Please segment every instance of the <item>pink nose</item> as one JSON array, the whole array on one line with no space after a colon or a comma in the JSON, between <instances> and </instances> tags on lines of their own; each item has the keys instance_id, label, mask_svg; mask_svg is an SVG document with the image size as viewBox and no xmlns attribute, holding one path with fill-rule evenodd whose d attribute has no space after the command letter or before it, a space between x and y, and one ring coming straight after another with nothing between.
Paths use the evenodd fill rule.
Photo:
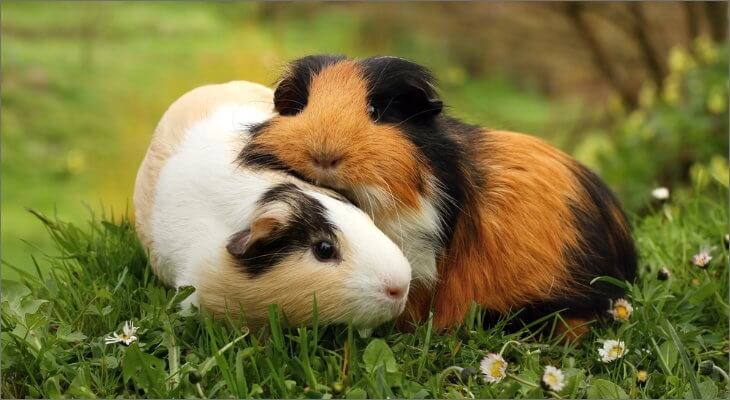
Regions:
<instances>
[{"instance_id":1,"label":"pink nose","mask_svg":"<svg viewBox=\"0 0 730 400\"><path fill-rule=\"evenodd\" d=\"M396 300L401 299L404 297L407 291L407 286L405 286L389 285L385 287L385 292L389 298L396 299Z\"/></svg>"},{"instance_id":2,"label":"pink nose","mask_svg":"<svg viewBox=\"0 0 730 400\"><path fill-rule=\"evenodd\" d=\"M337 167L340 163L342 159L340 155L329 153L321 153L317 154L312 154L312 163L317 167L323 169L333 169Z\"/></svg>"}]
</instances>

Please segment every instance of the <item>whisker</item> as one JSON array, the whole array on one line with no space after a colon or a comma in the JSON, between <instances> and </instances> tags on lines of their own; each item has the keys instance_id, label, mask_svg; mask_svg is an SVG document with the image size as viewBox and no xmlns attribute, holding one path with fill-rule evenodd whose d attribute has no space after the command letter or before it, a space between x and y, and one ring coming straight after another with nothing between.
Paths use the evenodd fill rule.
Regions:
<instances>
[{"instance_id":1,"label":"whisker","mask_svg":"<svg viewBox=\"0 0 730 400\"><path fill-rule=\"evenodd\" d=\"M386 113L388 109L395 99L396 98L391 98L391 99L384 110L383 109L382 113L379 113L378 117L376 120L376 122L379 122L381 117Z\"/></svg>"},{"instance_id":2,"label":"whisker","mask_svg":"<svg viewBox=\"0 0 730 400\"><path fill-rule=\"evenodd\" d=\"M433 108L431 109L423 110L417 113L416 113L394 125L394 127L397 127L410 120L411 119L416 117L422 114L424 114L433 111L437 111L441 109L439 108Z\"/></svg>"}]
</instances>

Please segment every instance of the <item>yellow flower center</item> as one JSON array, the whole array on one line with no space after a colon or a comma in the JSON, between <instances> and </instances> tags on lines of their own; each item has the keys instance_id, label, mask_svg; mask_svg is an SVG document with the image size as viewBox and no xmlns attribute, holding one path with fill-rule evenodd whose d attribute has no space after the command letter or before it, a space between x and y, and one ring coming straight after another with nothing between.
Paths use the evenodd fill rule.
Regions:
<instances>
[{"instance_id":1,"label":"yellow flower center","mask_svg":"<svg viewBox=\"0 0 730 400\"><path fill-rule=\"evenodd\" d=\"M547 374L545 378L545 382L550 385L553 386L557 384L558 382L557 376L553 374Z\"/></svg>"},{"instance_id":2,"label":"yellow flower center","mask_svg":"<svg viewBox=\"0 0 730 400\"><path fill-rule=\"evenodd\" d=\"M505 366L505 363L499 360L495 360L492 365L490 371L490 373L492 377L498 378L502 376L502 370Z\"/></svg>"},{"instance_id":3,"label":"yellow flower center","mask_svg":"<svg viewBox=\"0 0 730 400\"><path fill-rule=\"evenodd\" d=\"M614 309L617 318L620 319L625 320L629 318L629 314L627 309L625 306L621 305L617 305Z\"/></svg>"},{"instance_id":4,"label":"yellow flower center","mask_svg":"<svg viewBox=\"0 0 730 400\"><path fill-rule=\"evenodd\" d=\"M641 382L643 382L647 380L648 378L648 374L647 372L642 370L637 373L637 380Z\"/></svg>"},{"instance_id":5,"label":"yellow flower center","mask_svg":"<svg viewBox=\"0 0 730 400\"><path fill-rule=\"evenodd\" d=\"M623 350L621 346L616 345L611 348L609 352L610 356L614 358L617 358L621 356L623 352Z\"/></svg>"}]
</instances>

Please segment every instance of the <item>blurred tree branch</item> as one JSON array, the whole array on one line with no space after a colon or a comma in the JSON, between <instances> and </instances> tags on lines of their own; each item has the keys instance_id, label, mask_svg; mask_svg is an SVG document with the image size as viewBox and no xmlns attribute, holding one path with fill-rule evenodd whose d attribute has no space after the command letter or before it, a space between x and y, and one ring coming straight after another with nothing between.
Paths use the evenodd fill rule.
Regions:
<instances>
[{"instance_id":1,"label":"blurred tree branch","mask_svg":"<svg viewBox=\"0 0 730 400\"><path fill-rule=\"evenodd\" d=\"M727 42L728 35L727 14L728 9L727 6L727 2L723 1L710 1L704 3L707 19L709 23L711 37L717 42Z\"/></svg>"},{"instance_id":2,"label":"blurred tree branch","mask_svg":"<svg viewBox=\"0 0 730 400\"><path fill-rule=\"evenodd\" d=\"M626 85L620 77L612 62L611 58L598 39L591 26L585 18L583 11L584 4L576 2L570 2L564 4L562 8L565 16L571 23L577 35L581 38L591 54L592 61L597 70L603 75L605 79L618 93L622 100L628 107L633 108L637 106L638 102L637 93Z\"/></svg>"},{"instance_id":3,"label":"blurred tree branch","mask_svg":"<svg viewBox=\"0 0 730 400\"><path fill-rule=\"evenodd\" d=\"M666 69L653 44L649 33L650 27L641 4L637 2L628 2L627 5L633 17L631 23L634 37L641 50L646 65L657 88L661 88L666 74Z\"/></svg>"},{"instance_id":4,"label":"blurred tree branch","mask_svg":"<svg viewBox=\"0 0 730 400\"><path fill-rule=\"evenodd\" d=\"M687 28L687 34L688 42L690 42L696 38L699 34L700 30L699 11L697 8L698 4L692 1L686 1L682 3L684 7L685 19L686 24Z\"/></svg>"}]
</instances>

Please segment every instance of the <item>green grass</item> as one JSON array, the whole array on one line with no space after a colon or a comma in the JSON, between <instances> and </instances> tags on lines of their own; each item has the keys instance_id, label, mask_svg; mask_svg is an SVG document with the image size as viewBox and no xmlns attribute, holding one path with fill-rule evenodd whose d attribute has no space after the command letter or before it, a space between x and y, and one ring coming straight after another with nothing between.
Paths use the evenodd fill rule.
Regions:
<instances>
[{"instance_id":1,"label":"green grass","mask_svg":"<svg viewBox=\"0 0 730 400\"><path fill-rule=\"evenodd\" d=\"M714 398L728 396L727 382L716 372L705 376L697 371L701 361L711 361L724 371L728 370L728 253L721 240L727 229L728 211L724 199L728 192L714 186L679 197L664 205L654 205L654 212L634 222L635 235L642 257L639 280L628 289L634 313L629 322L603 321L579 344L563 345L552 339L531 337L528 331L506 334L500 325L485 328L480 325L480 312L471 312L463 327L453 332L434 332L427 323L411 333L399 332L389 325L379 327L371 338L363 339L349 326L323 326L315 322L309 327L282 328L277 310L270 309L270 326L253 333L232 321L213 321L203 313L185 316L175 307L186 295L163 287L153 276L144 253L129 222L111 223L112 218L95 219L83 227L40 216L57 249L36 262L42 266L34 273L22 272L20 282L3 281L2 314L2 397L222 397L393 398L512 397L535 398L549 395L537 387L545 365L555 365L565 373L568 385L558 394L562 397ZM462 373L462 368L476 368L486 352L501 352L508 362L508 377L496 384L485 384L478 374ZM628 348L627 356L607 365L598 360L599 339L622 339ZM104 336L119 330L126 319L139 326L139 340L128 347L118 344L104 344ZM714 258L707 269L699 269L687 261L702 248L710 248ZM636 384L636 369L647 370L650 379L643 387ZM673 275L666 281L657 280L657 271L666 265Z\"/></svg>"}]
</instances>

